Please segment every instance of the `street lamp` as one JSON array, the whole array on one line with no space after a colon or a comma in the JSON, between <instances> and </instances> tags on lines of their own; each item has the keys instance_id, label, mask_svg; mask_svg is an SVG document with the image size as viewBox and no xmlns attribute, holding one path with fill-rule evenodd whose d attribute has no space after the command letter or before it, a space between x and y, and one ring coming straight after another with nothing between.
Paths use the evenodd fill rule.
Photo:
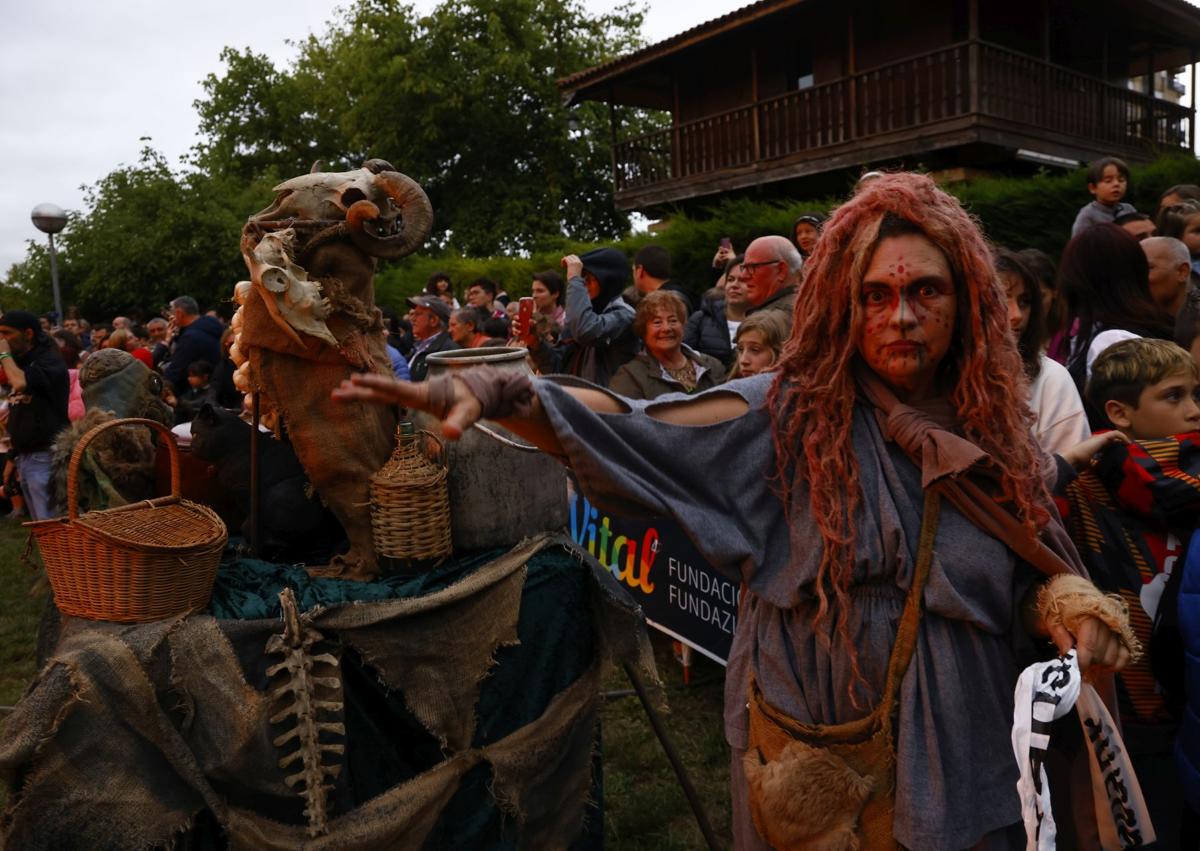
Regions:
<instances>
[{"instance_id":1,"label":"street lamp","mask_svg":"<svg viewBox=\"0 0 1200 851\"><path fill-rule=\"evenodd\" d=\"M67 216L64 210L56 205L48 203L43 203L36 206L31 213L32 222L39 230L47 234L49 242L49 252L54 303L58 323L62 322L63 314L57 270L54 234L60 232L65 226L67 222Z\"/></svg>"}]
</instances>

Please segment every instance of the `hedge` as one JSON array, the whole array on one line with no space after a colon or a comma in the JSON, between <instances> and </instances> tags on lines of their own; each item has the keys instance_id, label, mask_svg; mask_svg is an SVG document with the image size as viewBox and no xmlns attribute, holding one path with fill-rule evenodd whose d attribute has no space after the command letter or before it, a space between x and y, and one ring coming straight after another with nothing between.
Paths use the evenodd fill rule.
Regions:
<instances>
[{"instance_id":1,"label":"hedge","mask_svg":"<svg viewBox=\"0 0 1200 851\"><path fill-rule=\"evenodd\" d=\"M1080 207L1092 199L1086 189L1085 170L1040 172L1031 177L984 177L947 187L981 223L987 235L994 243L1015 249L1036 247L1056 258L1070 236L1070 228ZM740 251L754 237L770 233L787 234L794 219L807 210L831 211L840 201L832 197L797 200L757 201L742 197L722 200L690 213L680 210L671 215L669 225L658 234L637 233L613 244L631 256L644 244L658 242L670 251L675 278L698 293L708 286L710 262L721 238L728 236ZM378 301L399 308L405 296L419 292L428 276L435 271L449 271L459 296L472 279L483 275L499 282L512 297L528 294L532 273L547 268L558 268L561 257L568 252L581 253L597 245L568 243L524 257L471 258L452 254L417 254L381 270L376 281ZM1133 166L1128 199L1138 210L1154 215L1160 194L1169 186L1182 183L1200 184L1200 159L1172 153L1144 166Z\"/></svg>"}]
</instances>

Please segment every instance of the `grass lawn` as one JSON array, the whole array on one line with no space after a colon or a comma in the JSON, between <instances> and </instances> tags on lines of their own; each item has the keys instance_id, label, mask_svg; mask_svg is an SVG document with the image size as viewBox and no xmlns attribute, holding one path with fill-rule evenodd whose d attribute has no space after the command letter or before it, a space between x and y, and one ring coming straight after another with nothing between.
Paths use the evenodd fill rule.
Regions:
<instances>
[{"instance_id":1,"label":"grass lawn","mask_svg":"<svg viewBox=\"0 0 1200 851\"><path fill-rule=\"evenodd\" d=\"M705 849L705 845L688 803L635 695L608 699L602 708L602 728L606 833L606 846L615 849ZM732 845L729 829L728 754L722 731L722 693L725 669L695 653L690 686L683 686L681 667L673 660L670 641L652 631L659 671L667 691L670 712L665 717L674 742L703 801L714 830L728 848ZM45 599L37 573L20 559L28 533L21 525L0 520L0 705L15 705L35 673L36 635ZM610 672L604 687L613 692L632 688L620 669Z\"/></svg>"},{"instance_id":2,"label":"grass lawn","mask_svg":"<svg viewBox=\"0 0 1200 851\"><path fill-rule=\"evenodd\" d=\"M607 700L602 712L606 846L615 849L705 849L706 845L679 784L636 696ZM724 668L698 654L694 655L690 685L683 686L681 667L673 660L669 638L650 630L660 676L666 688L670 711L664 721L702 801L718 840L731 848L728 750L723 733L723 704ZM611 673L605 685L610 690L630 689L622 670Z\"/></svg>"},{"instance_id":3,"label":"grass lawn","mask_svg":"<svg viewBox=\"0 0 1200 851\"><path fill-rule=\"evenodd\" d=\"M38 580L41 574L20 560L29 532L19 524L11 521L0 521L0 705L9 706L15 704L35 673L36 635L45 600L44 580Z\"/></svg>"}]
</instances>

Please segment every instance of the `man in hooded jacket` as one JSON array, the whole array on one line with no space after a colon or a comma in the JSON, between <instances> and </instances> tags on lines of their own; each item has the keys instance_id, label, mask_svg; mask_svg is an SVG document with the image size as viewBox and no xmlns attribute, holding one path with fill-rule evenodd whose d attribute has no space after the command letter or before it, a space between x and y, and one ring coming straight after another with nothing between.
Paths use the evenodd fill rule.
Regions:
<instances>
[{"instance_id":1,"label":"man in hooded jacket","mask_svg":"<svg viewBox=\"0 0 1200 851\"><path fill-rule=\"evenodd\" d=\"M635 311L620 295L632 275L629 261L622 252L613 248L599 248L579 256L569 255L561 259L568 278L566 288L564 333L557 347L546 345L534 335L525 339L542 374L568 373L605 387L618 369L636 355L639 342L632 330Z\"/></svg>"}]
</instances>

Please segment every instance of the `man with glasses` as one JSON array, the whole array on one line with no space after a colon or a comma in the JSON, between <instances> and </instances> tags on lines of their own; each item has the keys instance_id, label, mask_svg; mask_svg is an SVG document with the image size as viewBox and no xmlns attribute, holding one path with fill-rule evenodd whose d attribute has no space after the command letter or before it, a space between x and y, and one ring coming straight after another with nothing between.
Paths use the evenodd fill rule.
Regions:
<instances>
[{"instance_id":1,"label":"man with glasses","mask_svg":"<svg viewBox=\"0 0 1200 851\"><path fill-rule=\"evenodd\" d=\"M798 280L803 261L800 253L790 241L782 236L773 235L757 238L747 247L742 264L737 269L737 278L745 285L749 306L747 315L767 311L780 311L790 332Z\"/></svg>"}]
</instances>

